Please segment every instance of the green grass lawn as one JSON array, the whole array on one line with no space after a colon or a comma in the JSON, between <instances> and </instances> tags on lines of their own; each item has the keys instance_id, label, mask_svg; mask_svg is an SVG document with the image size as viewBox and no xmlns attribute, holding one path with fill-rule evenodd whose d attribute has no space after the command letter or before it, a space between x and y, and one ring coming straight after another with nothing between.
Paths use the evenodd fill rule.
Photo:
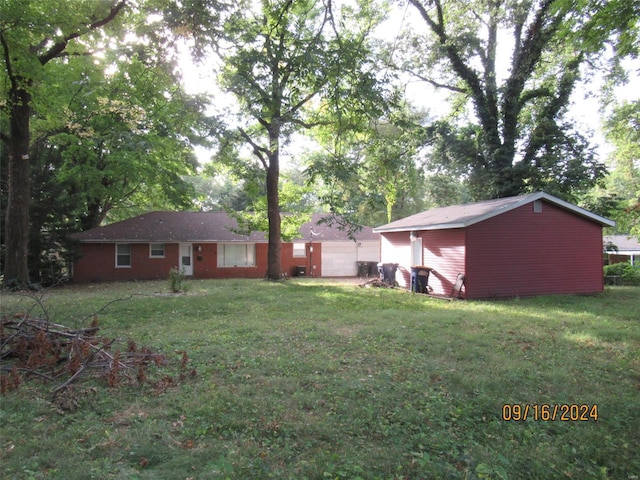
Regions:
<instances>
[{"instance_id":1,"label":"green grass lawn","mask_svg":"<svg viewBox=\"0 0 640 480\"><path fill-rule=\"evenodd\" d=\"M53 386L34 379L0 398L0 477L11 479L403 479L640 479L640 289L631 287L612 288L597 296L560 296L498 301L444 301L397 290L361 288L353 284L306 279L274 283L256 280L190 281L187 294L169 296L166 281L59 288L51 291L41 300L51 321L72 327L87 326L87 316L112 300L135 294L131 299L112 303L98 315L102 335L153 347L179 365L184 350L197 373L160 390L149 385L163 376L178 372L170 365L150 375L148 385L111 388L105 382L81 381L76 388L82 393L78 411L60 414L50 403ZM1 301L2 314L42 310L28 297L3 293ZM534 419L551 413L543 405L566 405L567 421ZM590 406L586 422L571 418L582 404ZM510 405L529 406L527 420L513 421L518 411Z\"/></svg>"}]
</instances>

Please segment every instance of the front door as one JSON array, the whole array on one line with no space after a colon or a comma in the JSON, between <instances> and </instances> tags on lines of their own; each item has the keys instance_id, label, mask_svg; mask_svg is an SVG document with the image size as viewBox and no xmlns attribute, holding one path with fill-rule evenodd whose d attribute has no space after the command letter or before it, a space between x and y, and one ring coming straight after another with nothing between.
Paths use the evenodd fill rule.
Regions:
<instances>
[{"instance_id":1,"label":"front door","mask_svg":"<svg viewBox=\"0 0 640 480\"><path fill-rule=\"evenodd\" d=\"M193 276L193 258L192 245L185 243L181 243L179 247L179 263L181 272L186 276Z\"/></svg>"}]
</instances>

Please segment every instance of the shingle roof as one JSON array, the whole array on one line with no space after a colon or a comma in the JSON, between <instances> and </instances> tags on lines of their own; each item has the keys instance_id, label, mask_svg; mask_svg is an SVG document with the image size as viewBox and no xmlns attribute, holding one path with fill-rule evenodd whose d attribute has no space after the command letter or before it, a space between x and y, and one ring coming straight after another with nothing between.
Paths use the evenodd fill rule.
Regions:
<instances>
[{"instance_id":1,"label":"shingle roof","mask_svg":"<svg viewBox=\"0 0 640 480\"><path fill-rule=\"evenodd\" d=\"M640 255L640 243L637 238L632 237L628 235L609 235L603 237L603 242L605 247L609 245L614 245L617 249L617 253L625 255Z\"/></svg>"},{"instance_id":2,"label":"shingle roof","mask_svg":"<svg viewBox=\"0 0 640 480\"><path fill-rule=\"evenodd\" d=\"M160 243L173 242L232 242L236 241L263 242L267 240L265 232L255 232L248 236L235 233L231 230L237 227L237 222L224 212L178 212L156 211L137 216L132 218L72 235L73 239L86 243L107 242L156 242ZM317 221L322 218L322 214L315 214L311 221L301 227L301 234L303 239L316 241L325 240L348 240L346 232L341 231L336 227L330 227L326 225L316 225ZM357 236L358 240L378 239L379 235L374 233L370 227L366 227ZM311 236L311 229L316 235Z\"/></svg>"},{"instance_id":3,"label":"shingle roof","mask_svg":"<svg viewBox=\"0 0 640 480\"><path fill-rule=\"evenodd\" d=\"M458 228L463 228L496 216L537 200L544 200L579 215L601 224L611 226L615 225L615 222L595 214L543 192L539 192L526 195L502 198L475 203L436 208L407 217L376 228L374 232L386 232L420 230L432 230Z\"/></svg>"},{"instance_id":4,"label":"shingle roof","mask_svg":"<svg viewBox=\"0 0 640 480\"><path fill-rule=\"evenodd\" d=\"M317 213L312 215L311 220L303 225L300 229L301 237L308 241L343 241L348 240L348 233L337 224L330 221L326 222L320 221L329 217L327 214ZM360 231L355 232L354 236L358 241L379 240L380 235L374 232L372 227L362 227Z\"/></svg>"}]
</instances>

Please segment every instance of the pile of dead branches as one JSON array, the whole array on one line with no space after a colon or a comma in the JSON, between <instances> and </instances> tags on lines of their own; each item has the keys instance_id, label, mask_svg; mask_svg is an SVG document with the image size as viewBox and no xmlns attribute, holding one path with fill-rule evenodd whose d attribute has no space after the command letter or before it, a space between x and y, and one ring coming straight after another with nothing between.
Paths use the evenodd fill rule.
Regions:
<instances>
[{"instance_id":1,"label":"pile of dead branches","mask_svg":"<svg viewBox=\"0 0 640 480\"><path fill-rule=\"evenodd\" d=\"M369 280L362 284L360 284L360 287L367 288L375 287L376 288L395 288L396 284L381 279L377 277Z\"/></svg>"},{"instance_id":2,"label":"pile of dead branches","mask_svg":"<svg viewBox=\"0 0 640 480\"><path fill-rule=\"evenodd\" d=\"M18 314L10 318L0 318L0 393L4 394L19 387L25 381L34 378L39 378L54 384L53 394L54 399L81 378L100 378L105 380L111 388L126 383L145 383L148 368L152 365L160 366L165 364L166 358L146 347L140 348L132 340L119 346L117 340L98 336L99 329L97 317L93 317L91 324L85 328L73 329L53 323L46 319ZM182 369L184 369L188 360L185 352L183 352Z\"/></svg>"}]
</instances>

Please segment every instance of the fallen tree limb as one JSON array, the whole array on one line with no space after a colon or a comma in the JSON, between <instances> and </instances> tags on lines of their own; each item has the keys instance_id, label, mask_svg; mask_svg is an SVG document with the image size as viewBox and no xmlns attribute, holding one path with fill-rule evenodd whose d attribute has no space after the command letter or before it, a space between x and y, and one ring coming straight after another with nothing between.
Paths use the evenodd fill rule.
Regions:
<instances>
[{"instance_id":1,"label":"fallen tree limb","mask_svg":"<svg viewBox=\"0 0 640 480\"><path fill-rule=\"evenodd\" d=\"M95 315L91 326L78 329L71 329L59 324L51 323L48 319L17 316L13 318L0 318L0 389L2 394L17 387L34 376L50 382L62 382L51 390L54 398L82 377L104 378L112 388L122 383L142 382L146 377L145 371L150 364L162 365L166 362L164 356L146 348L139 349L133 340L121 346L116 344L116 339L97 337L99 329Z\"/></svg>"}]
</instances>

